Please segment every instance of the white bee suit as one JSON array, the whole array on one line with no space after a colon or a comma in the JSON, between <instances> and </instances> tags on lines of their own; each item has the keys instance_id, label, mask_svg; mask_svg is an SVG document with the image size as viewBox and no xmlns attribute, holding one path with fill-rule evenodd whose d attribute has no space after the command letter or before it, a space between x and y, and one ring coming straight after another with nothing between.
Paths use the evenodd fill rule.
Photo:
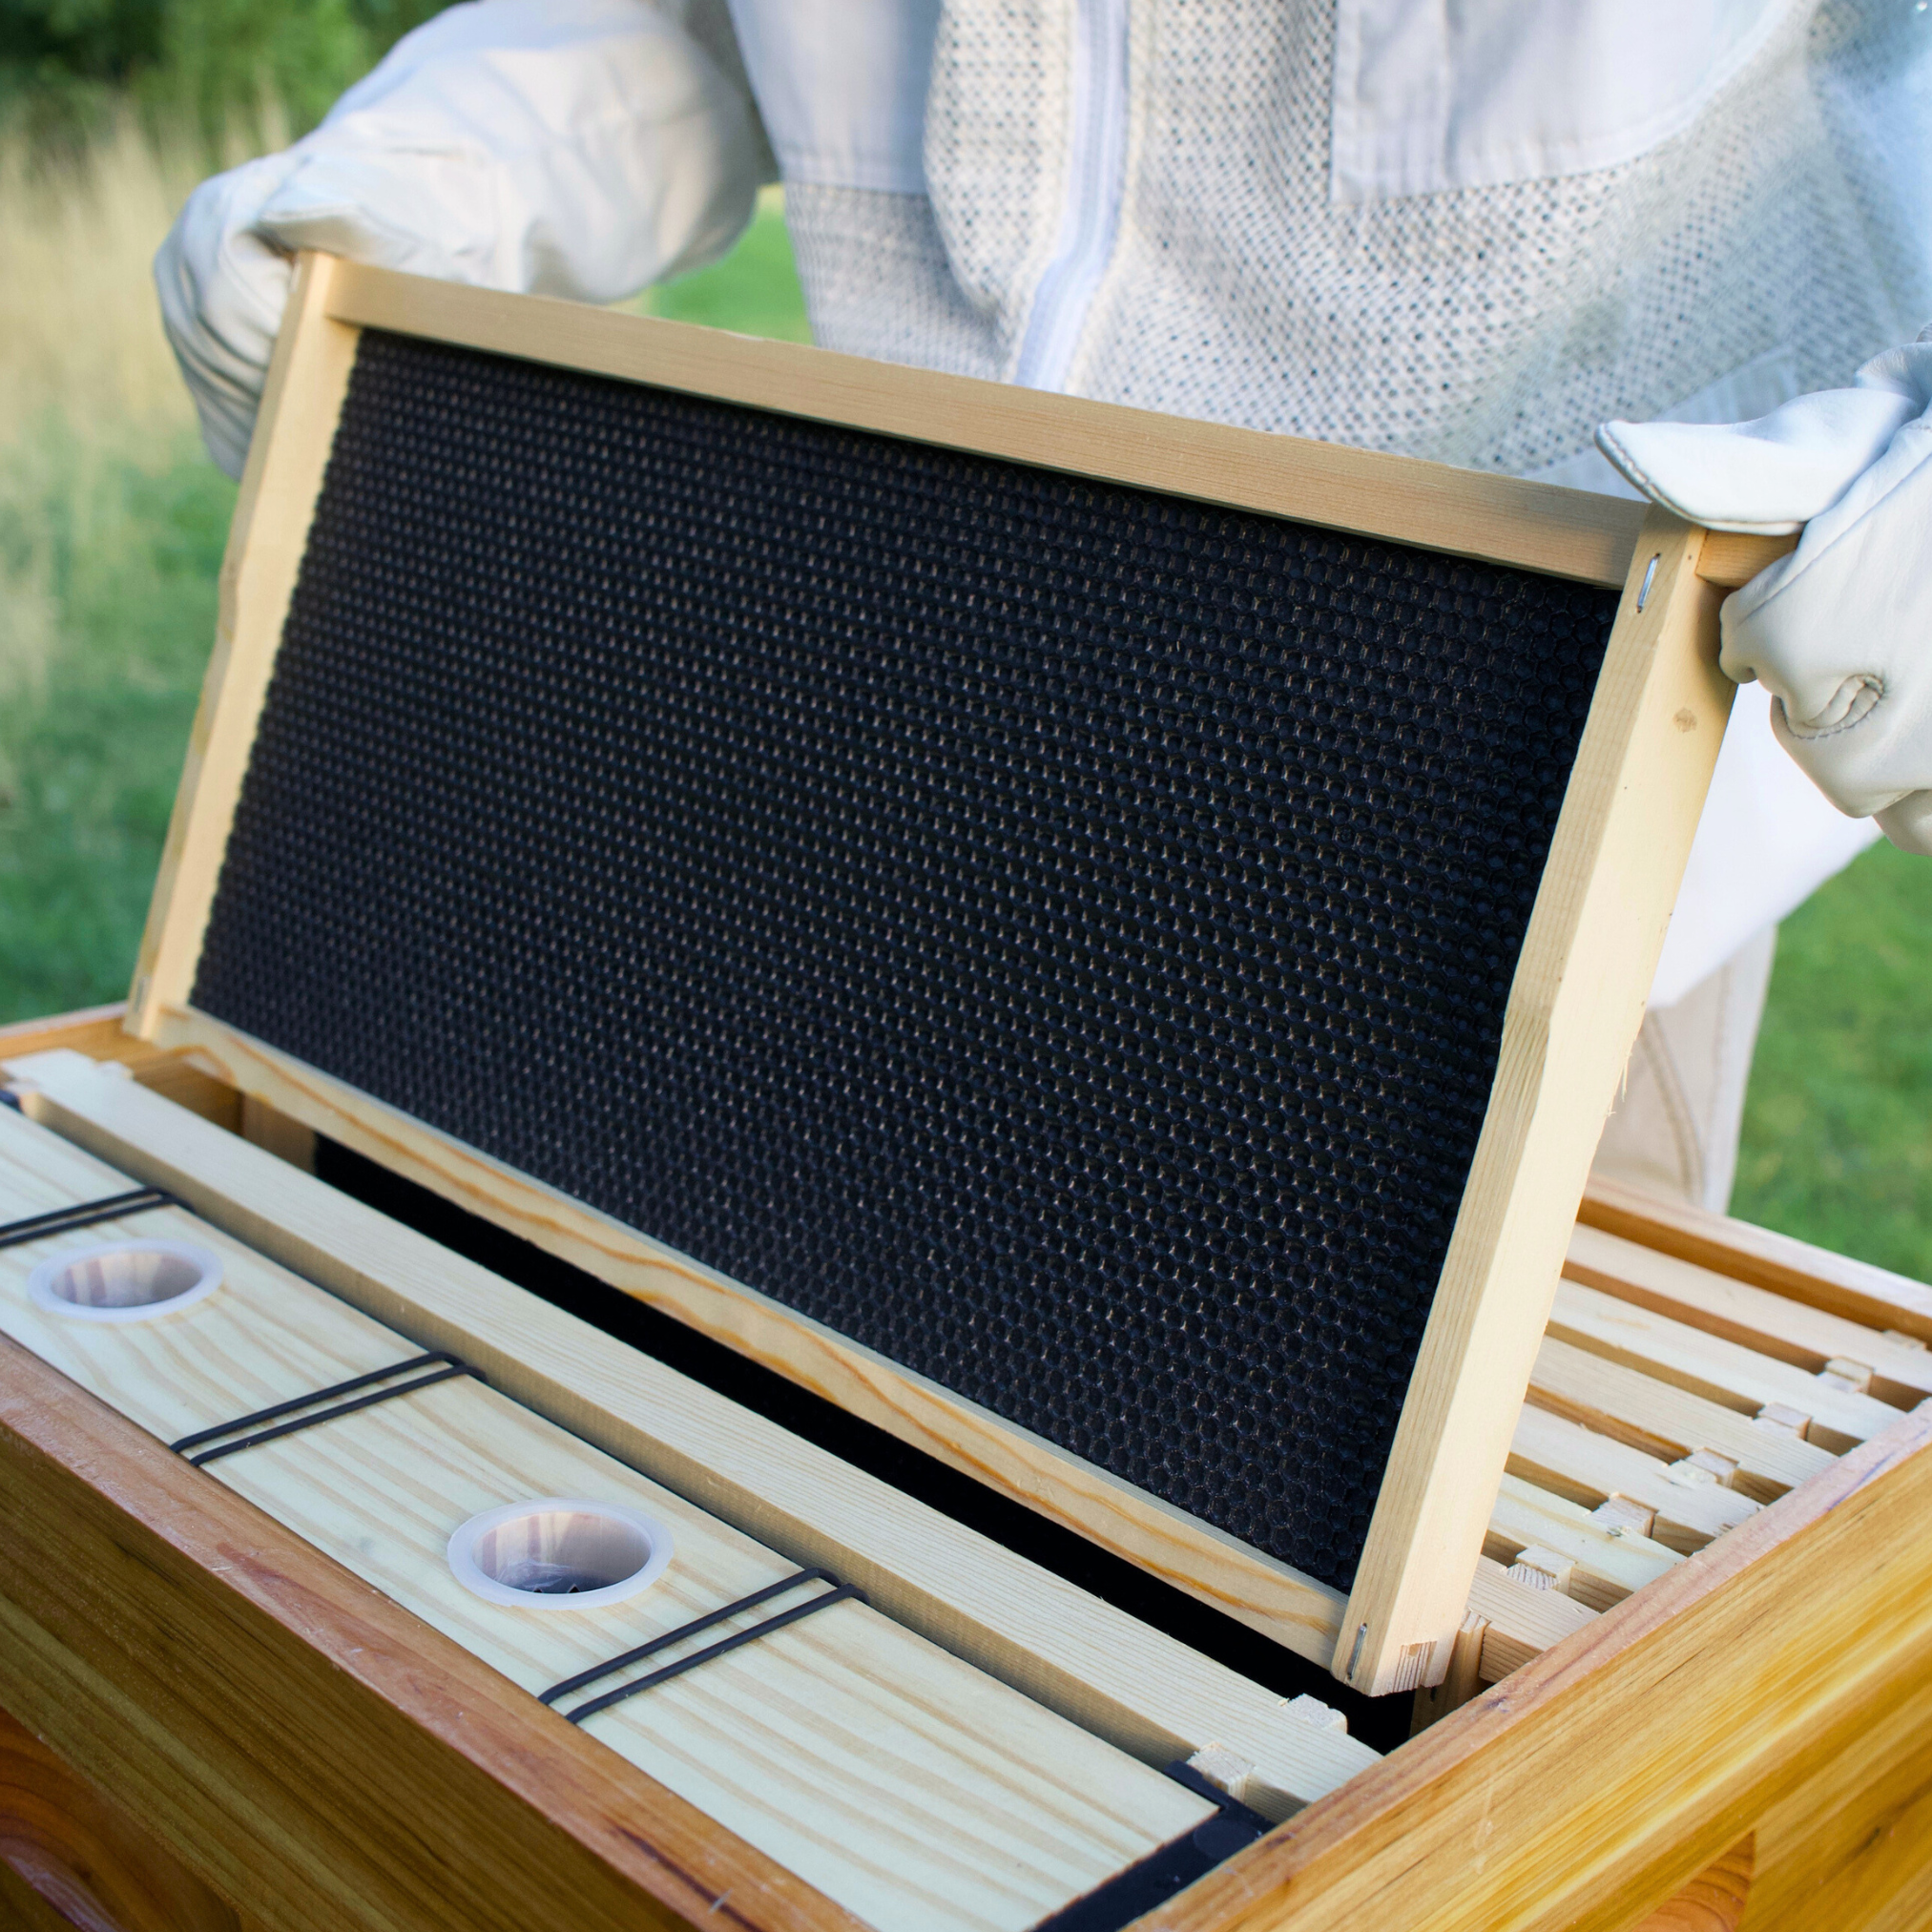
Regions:
<instances>
[{"instance_id":1,"label":"white bee suit","mask_svg":"<svg viewBox=\"0 0 1932 1932\"><path fill-rule=\"evenodd\" d=\"M308 244L463 280L606 301L718 255L747 217L757 181L779 173L815 336L831 348L1505 472L1628 490L1592 445L1604 421L1732 421L1829 388L1932 318L1932 16L1904 0L479 0L414 32L296 149L203 185L156 264L165 310L217 455L237 468L288 272L280 251ZM1653 991L1659 1007L1681 1002L1873 837L1868 824L1839 817L1776 746L1747 686ZM1724 1159L1683 1189L1714 1200Z\"/></svg>"}]
</instances>

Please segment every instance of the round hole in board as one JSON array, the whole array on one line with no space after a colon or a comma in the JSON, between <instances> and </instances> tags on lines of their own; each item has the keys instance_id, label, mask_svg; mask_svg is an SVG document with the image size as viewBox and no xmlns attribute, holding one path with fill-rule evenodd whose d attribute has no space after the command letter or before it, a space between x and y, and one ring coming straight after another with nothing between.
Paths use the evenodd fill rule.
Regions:
<instances>
[{"instance_id":1,"label":"round hole in board","mask_svg":"<svg viewBox=\"0 0 1932 1932\"><path fill-rule=\"evenodd\" d=\"M210 1249L189 1242L151 1239L103 1243L59 1253L38 1263L28 1278L29 1298L43 1312L68 1318L105 1322L132 1322L177 1312L206 1298L220 1284L224 1269L220 1257Z\"/></svg>"},{"instance_id":2,"label":"round hole in board","mask_svg":"<svg viewBox=\"0 0 1932 1932\"><path fill-rule=\"evenodd\" d=\"M467 1589L490 1602L531 1608L593 1608L621 1601L648 1588L663 1572L674 1551L670 1529L640 1512L617 1505L560 1498L541 1498L487 1510L466 1521L451 1537L447 1551L451 1571Z\"/></svg>"}]
</instances>

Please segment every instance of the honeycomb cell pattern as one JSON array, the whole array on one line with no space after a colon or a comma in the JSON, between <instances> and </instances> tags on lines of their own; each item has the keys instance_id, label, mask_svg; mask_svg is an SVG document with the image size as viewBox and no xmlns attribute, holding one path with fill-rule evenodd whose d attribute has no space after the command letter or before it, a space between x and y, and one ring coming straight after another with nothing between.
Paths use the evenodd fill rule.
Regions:
<instances>
[{"instance_id":1,"label":"honeycomb cell pattern","mask_svg":"<svg viewBox=\"0 0 1932 1932\"><path fill-rule=\"evenodd\" d=\"M200 1008L564 1191L1340 1589L1354 1574L1488 1099L1509 985L1605 647L1615 598L1596 589L979 456L374 332L363 340L227 851L193 998Z\"/></svg>"}]
</instances>

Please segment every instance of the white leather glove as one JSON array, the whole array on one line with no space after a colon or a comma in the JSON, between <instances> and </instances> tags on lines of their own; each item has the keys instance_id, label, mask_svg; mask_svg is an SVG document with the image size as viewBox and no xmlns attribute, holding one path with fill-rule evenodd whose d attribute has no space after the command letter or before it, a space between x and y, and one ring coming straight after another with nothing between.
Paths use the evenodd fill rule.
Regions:
<instances>
[{"instance_id":1,"label":"white leather glove","mask_svg":"<svg viewBox=\"0 0 1932 1932\"><path fill-rule=\"evenodd\" d=\"M758 184L772 174L770 156L717 6L706 0L479 0L451 8L400 42L376 70L343 95L318 130L288 149L217 177L197 189L156 259L163 320L197 406L209 452L233 476L243 467L267 364L291 284L291 252L315 247L364 262L476 285L607 302L722 255L749 219Z\"/></svg>"},{"instance_id":2,"label":"white leather glove","mask_svg":"<svg viewBox=\"0 0 1932 1932\"><path fill-rule=\"evenodd\" d=\"M1932 328L1914 343L1879 356L1857 372L1854 387L1804 395L1756 422L1728 426L1610 423L1598 429L1598 446L1629 481L1670 510L1716 530L1803 534L1797 549L1724 600L1721 668L1739 684L1760 680L1772 694L1772 728L1794 758L1840 812L1874 817L1894 845L1932 856Z\"/></svg>"}]
</instances>

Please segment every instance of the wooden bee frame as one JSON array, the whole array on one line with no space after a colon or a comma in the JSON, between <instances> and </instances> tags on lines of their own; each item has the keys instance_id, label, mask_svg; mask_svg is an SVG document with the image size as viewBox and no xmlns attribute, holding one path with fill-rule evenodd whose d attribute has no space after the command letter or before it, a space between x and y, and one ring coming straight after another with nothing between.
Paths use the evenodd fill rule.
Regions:
<instances>
[{"instance_id":1,"label":"wooden bee frame","mask_svg":"<svg viewBox=\"0 0 1932 1932\"><path fill-rule=\"evenodd\" d=\"M1371 1694L1439 1681L1446 1674L1508 1444L1596 1138L1634 1034L1728 713L1732 688L1715 667L1720 586L1751 574L1764 551L1611 499L955 379L557 304L491 295L309 257L273 365L224 575L221 625L133 992L132 1025L156 1045L188 1049L240 1091L431 1187L721 1340L1285 1643ZM1352 1589L1343 1594L816 1323L196 1009L190 997L225 849L362 329L367 326L979 452L1621 589L1623 598L1512 984L1491 1099Z\"/></svg>"}]
</instances>

